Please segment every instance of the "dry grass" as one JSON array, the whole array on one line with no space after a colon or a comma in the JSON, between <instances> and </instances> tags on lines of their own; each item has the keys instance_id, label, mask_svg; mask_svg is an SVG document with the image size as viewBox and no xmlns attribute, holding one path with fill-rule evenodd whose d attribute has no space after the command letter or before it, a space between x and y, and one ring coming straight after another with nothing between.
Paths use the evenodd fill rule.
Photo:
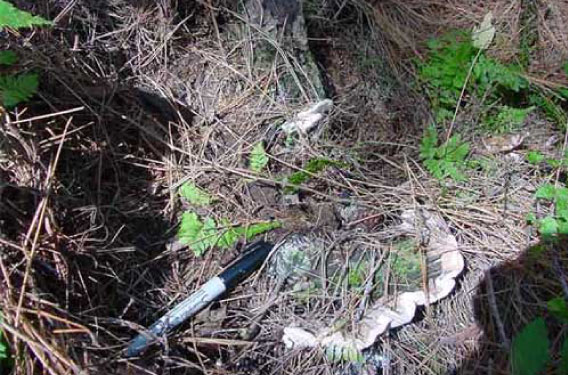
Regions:
<instances>
[{"instance_id":1,"label":"dry grass","mask_svg":"<svg viewBox=\"0 0 568 375\"><path fill-rule=\"evenodd\" d=\"M180 1L44 1L32 4L22 1L19 5L58 20L56 29L11 38L9 43L43 74L40 94L27 108L4 115L0 137L0 238L1 326L17 359L16 374L120 373L295 374L349 374L353 366L329 363L321 351L286 351L280 342L281 328L294 323L315 328L358 313L362 296L349 289L344 279L351 261L362 253L384 256L399 236L392 229L400 212L420 202L440 211L450 224L467 259L467 270L455 295L423 312L417 322L382 337L370 353L383 355L384 374L433 374L491 366L495 358L486 352L505 353L507 348L490 346L502 339L490 304L506 305L513 288L514 308L498 308L507 339L541 310L545 297L558 291L557 277L541 283L551 263L538 265L538 272L510 273L510 267L528 262L522 252L538 240L525 226L525 215L534 209L532 196L537 185L556 176L538 172L526 164L497 156L486 169L470 171L469 182L448 188L431 179L418 162L418 142L428 115L425 104L403 83L409 71L401 61L420 49L425 38L452 27L469 28L491 8L503 37L496 55L510 61L518 52L520 1L438 2L339 2L323 8L308 21L315 39L311 44L336 94L334 111L317 132L289 146L277 126L318 96L298 63L272 39L249 24L236 6L220 2L198 2L193 8ZM197 259L190 250L169 248L181 210L176 188L189 179L216 197L217 203L199 213L241 224L277 217L285 227L266 236L275 242L289 232L301 232L323 239L322 256L332 255L340 265L341 282L323 281L325 286L303 300L286 288L261 322L260 336L249 342L239 335L268 301L274 282L265 272L253 277L139 360L125 360L120 353L136 333L239 255L237 249L223 253L212 251ZM538 7L538 18L553 14L537 25L542 51L535 59L533 72L548 80L559 80L560 62L567 59L564 2L548 2L549 11ZM313 158L331 158L344 162L348 168L329 168L302 188L303 208L285 207L279 201L281 180ZM258 177L247 169L248 152L258 141L264 141L272 158L267 171ZM273 88L290 75L297 84L300 100L278 97ZM396 73L386 79L373 64L386 52ZM336 213L349 203L357 209L349 219L325 216L326 206ZM510 262L492 281L489 292L485 271L506 261ZM517 290L530 290L529 297L518 294Z\"/></svg>"}]
</instances>

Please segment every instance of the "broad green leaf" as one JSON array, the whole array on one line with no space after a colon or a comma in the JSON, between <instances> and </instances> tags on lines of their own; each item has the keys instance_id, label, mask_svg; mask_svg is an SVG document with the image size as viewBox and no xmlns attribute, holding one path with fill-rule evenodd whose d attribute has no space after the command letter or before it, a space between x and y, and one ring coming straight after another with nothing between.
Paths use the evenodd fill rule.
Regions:
<instances>
[{"instance_id":1,"label":"broad green leaf","mask_svg":"<svg viewBox=\"0 0 568 375\"><path fill-rule=\"evenodd\" d=\"M565 218L567 217L558 217L557 220L558 228L557 230L558 234L562 234L564 235L568 234L568 220Z\"/></svg>"},{"instance_id":2,"label":"broad green leaf","mask_svg":"<svg viewBox=\"0 0 568 375\"><path fill-rule=\"evenodd\" d=\"M538 151L531 151L526 155L527 161L531 164L538 164L544 160L545 158L545 156L541 153Z\"/></svg>"},{"instance_id":3,"label":"broad green leaf","mask_svg":"<svg viewBox=\"0 0 568 375\"><path fill-rule=\"evenodd\" d=\"M548 237L556 235L558 232L558 224L556 219L550 216L549 216L539 221L539 231L542 236Z\"/></svg>"},{"instance_id":4,"label":"broad green leaf","mask_svg":"<svg viewBox=\"0 0 568 375\"><path fill-rule=\"evenodd\" d=\"M253 148L250 155L249 162L249 168L253 171L258 173L269 163L269 159L264 149L262 142L258 142Z\"/></svg>"},{"instance_id":5,"label":"broad green leaf","mask_svg":"<svg viewBox=\"0 0 568 375\"><path fill-rule=\"evenodd\" d=\"M27 73L27 74L0 76L0 95L2 98L3 105L8 108L13 107L20 103L28 100L37 92L39 83L37 74L31 73Z\"/></svg>"},{"instance_id":6,"label":"broad green leaf","mask_svg":"<svg viewBox=\"0 0 568 375\"><path fill-rule=\"evenodd\" d=\"M551 300L547 303L548 310L557 318L564 321L564 322L568 323L568 305L565 299L561 297L558 297Z\"/></svg>"},{"instance_id":7,"label":"broad green leaf","mask_svg":"<svg viewBox=\"0 0 568 375\"><path fill-rule=\"evenodd\" d=\"M550 359L548 334L544 319L539 317L524 327L519 334L514 337L512 345L512 375L539 375Z\"/></svg>"},{"instance_id":8,"label":"broad green leaf","mask_svg":"<svg viewBox=\"0 0 568 375\"><path fill-rule=\"evenodd\" d=\"M178 191L179 195L185 199L190 203L196 206L206 206L210 205L213 199L208 193L198 187L193 183L186 182L180 187Z\"/></svg>"},{"instance_id":9,"label":"broad green leaf","mask_svg":"<svg viewBox=\"0 0 568 375\"><path fill-rule=\"evenodd\" d=\"M565 205L562 207L568 207L568 188L564 187L557 187L555 197L557 201L557 203Z\"/></svg>"},{"instance_id":10,"label":"broad green leaf","mask_svg":"<svg viewBox=\"0 0 568 375\"><path fill-rule=\"evenodd\" d=\"M491 11L485 15L483 20L480 25L475 27L472 34L472 42L473 46L479 49L483 50L487 49L492 42L494 38L495 34L495 28L492 23L493 15Z\"/></svg>"},{"instance_id":11,"label":"broad green leaf","mask_svg":"<svg viewBox=\"0 0 568 375\"><path fill-rule=\"evenodd\" d=\"M18 59L16 54L12 51L8 50L3 50L5 51L0 51L0 65L12 65L16 63Z\"/></svg>"},{"instance_id":12,"label":"broad green leaf","mask_svg":"<svg viewBox=\"0 0 568 375\"><path fill-rule=\"evenodd\" d=\"M546 184L541 186L536 190L535 197L539 199L545 199L552 200L555 198L556 194L556 188L554 185L550 184Z\"/></svg>"},{"instance_id":13,"label":"broad green leaf","mask_svg":"<svg viewBox=\"0 0 568 375\"><path fill-rule=\"evenodd\" d=\"M15 29L24 28L35 26L52 25L52 22L44 19L38 16L34 16L28 12L20 10L10 3L4 0L0 0L0 29L7 27Z\"/></svg>"}]
</instances>

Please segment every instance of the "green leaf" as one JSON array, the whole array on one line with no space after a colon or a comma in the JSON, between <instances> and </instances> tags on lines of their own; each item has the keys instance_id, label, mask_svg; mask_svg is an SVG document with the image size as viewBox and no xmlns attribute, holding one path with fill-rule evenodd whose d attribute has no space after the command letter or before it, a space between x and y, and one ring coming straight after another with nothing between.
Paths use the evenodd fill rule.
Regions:
<instances>
[{"instance_id":1,"label":"green leaf","mask_svg":"<svg viewBox=\"0 0 568 375\"><path fill-rule=\"evenodd\" d=\"M210 205L213 199L208 193L198 187L193 183L186 182L179 188L178 193L182 197L190 203L196 206L206 206Z\"/></svg>"},{"instance_id":2,"label":"green leaf","mask_svg":"<svg viewBox=\"0 0 568 375\"><path fill-rule=\"evenodd\" d=\"M452 152L452 159L457 162L462 162L460 161L466 160L465 159L469 153L470 148L468 143L462 143L456 148L454 152Z\"/></svg>"},{"instance_id":3,"label":"green leaf","mask_svg":"<svg viewBox=\"0 0 568 375\"><path fill-rule=\"evenodd\" d=\"M434 125L430 125L426 130L424 137L422 139L420 150L420 157L423 159L433 159L435 155L436 151L436 147L438 143L438 135L436 129Z\"/></svg>"},{"instance_id":4,"label":"green leaf","mask_svg":"<svg viewBox=\"0 0 568 375\"><path fill-rule=\"evenodd\" d=\"M559 217L557 220L558 228L557 230L558 234L567 235L568 233L568 220L564 217Z\"/></svg>"},{"instance_id":5,"label":"green leaf","mask_svg":"<svg viewBox=\"0 0 568 375\"><path fill-rule=\"evenodd\" d=\"M16 54L12 51L8 50L3 50L5 51L0 51L0 65L8 65L6 66L12 65L16 63L18 59Z\"/></svg>"},{"instance_id":6,"label":"green leaf","mask_svg":"<svg viewBox=\"0 0 568 375\"><path fill-rule=\"evenodd\" d=\"M533 106L526 108L516 108L504 105L498 108L498 112L495 114L488 115L484 121L484 124L488 131L499 133L504 133L518 130L525 122L529 114L533 112L537 107Z\"/></svg>"},{"instance_id":7,"label":"green leaf","mask_svg":"<svg viewBox=\"0 0 568 375\"><path fill-rule=\"evenodd\" d=\"M277 221L272 221L268 222L265 222L252 224L246 227L241 229L244 235L247 240L251 239L257 235L281 227L281 223Z\"/></svg>"},{"instance_id":8,"label":"green leaf","mask_svg":"<svg viewBox=\"0 0 568 375\"><path fill-rule=\"evenodd\" d=\"M268 164L269 160L264 148L262 142L258 142L253 148L250 155L249 164L249 168L253 171L258 173Z\"/></svg>"},{"instance_id":9,"label":"green leaf","mask_svg":"<svg viewBox=\"0 0 568 375\"><path fill-rule=\"evenodd\" d=\"M2 97L2 101L5 107L10 108L15 106L20 103L28 100L37 92L39 83L37 74L31 73L27 73L27 74L0 76L0 96Z\"/></svg>"},{"instance_id":10,"label":"green leaf","mask_svg":"<svg viewBox=\"0 0 568 375\"><path fill-rule=\"evenodd\" d=\"M34 16L28 12L20 10L10 3L4 0L0 0L0 29L7 27L15 29L24 28L35 26L52 25L52 22L38 16Z\"/></svg>"},{"instance_id":11,"label":"green leaf","mask_svg":"<svg viewBox=\"0 0 568 375\"><path fill-rule=\"evenodd\" d=\"M241 238L252 239L254 236L282 226L280 222L276 221L265 222L253 224L247 227L239 226L233 227L227 219L223 219L220 221L224 228L218 229L215 220L209 217L202 222L196 213L187 211L183 214L181 220L177 235L179 242L188 245L193 252L195 256L202 256L208 249L217 246L223 250L232 246Z\"/></svg>"},{"instance_id":12,"label":"green leaf","mask_svg":"<svg viewBox=\"0 0 568 375\"><path fill-rule=\"evenodd\" d=\"M536 220L536 215L534 213L530 212L526 217L526 220L529 225L531 225L535 223L537 219Z\"/></svg>"},{"instance_id":13,"label":"green leaf","mask_svg":"<svg viewBox=\"0 0 568 375\"><path fill-rule=\"evenodd\" d=\"M495 35L496 30L492 23L493 15L490 10L484 17L483 21L479 26L474 28L472 35L472 42L473 46L479 49L483 50L487 49L493 40Z\"/></svg>"},{"instance_id":14,"label":"green leaf","mask_svg":"<svg viewBox=\"0 0 568 375\"><path fill-rule=\"evenodd\" d=\"M218 239L215 221L211 218L208 218L202 223L196 213L192 212L185 212L182 216L182 218L178 232L178 238L181 243L188 245L190 249L194 252L195 256L201 256L209 248L215 245Z\"/></svg>"},{"instance_id":15,"label":"green leaf","mask_svg":"<svg viewBox=\"0 0 568 375\"><path fill-rule=\"evenodd\" d=\"M298 171L293 173L286 178L286 182L293 185L299 185L309 180L313 176L311 175L325 170L329 165L342 166L342 163L333 160L321 158L314 158L309 160L303 168L305 170ZM284 190L284 194L289 194L295 192L298 188L287 186Z\"/></svg>"},{"instance_id":16,"label":"green leaf","mask_svg":"<svg viewBox=\"0 0 568 375\"><path fill-rule=\"evenodd\" d=\"M522 331L514 337L512 345L512 375L538 375L545 367L550 358L549 351L549 342L547 334L547 330L544 319L539 317L524 327Z\"/></svg>"},{"instance_id":17,"label":"green leaf","mask_svg":"<svg viewBox=\"0 0 568 375\"><path fill-rule=\"evenodd\" d=\"M218 241L218 246L224 249L230 248L232 246L237 242L240 237L240 235L239 231L229 226L223 230L221 235Z\"/></svg>"},{"instance_id":18,"label":"green leaf","mask_svg":"<svg viewBox=\"0 0 568 375\"><path fill-rule=\"evenodd\" d=\"M558 224L556 219L550 216L549 216L539 221L539 233L543 236L548 237L556 235L558 232Z\"/></svg>"},{"instance_id":19,"label":"green leaf","mask_svg":"<svg viewBox=\"0 0 568 375\"><path fill-rule=\"evenodd\" d=\"M540 163L541 162L545 159L545 156L541 153L538 151L530 151L526 156L527 161L531 164L535 165Z\"/></svg>"},{"instance_id":20,"label":"green leaf","mask_svg":"<svg viewBox=\"0 0 568 375\"><path fill-rule=\"evenodd\" d=\"M535 198L539 199L543 199L552 200L555 198L556 194L556 188L554 185L550 184L546 184L541 186L540 186L537 190L535 194Z\"/></svg>"},{"instance_id":21,"label":"green leaf","mask_svg":"<svg viewBox=\"0 0 568 375\"><path fill-rule=\"evenodd\" d=\"M551 158L549 158L545 160L548 165L553 168L559 168L562 164L563 163L559 160Z\"/></svg>"},{"instance_id":22,"label":"green leaf","mask_svg":"<svg viewBox=\"0 0 568 375\"><path fill-rule=\"evenodd\" d=\"M181 219L180 225L178 231L178 238L180 242L185 244L189 244L193 242L198 238L200 233L203 229L203 223L199 219L196 213L192 212L184 212Z\"/></svg>"},{"instance_id":23,"label":"green leaf","mask_svg":"<svg viewBox=\"0 0 568 375\"><path fill-rule=\"evenodd\" d=\"M557 318L564 321L564 322L568 323L568 305L565 299L561 297L558 297L551 300L547 303L548 310Z\"/></svg>"},{"instance_id":24,"label":"green leaf","mask_svg":"<svg viewBox=\"0 0 568 375\"><path fill-rule=\"evenodd\" d=\"M568 188L564 187L559 187L557 188L556 189L556 193L555 197L557 201L558 204L564 204L562 205L568 204Z\"/></svg>"}]
</instances>

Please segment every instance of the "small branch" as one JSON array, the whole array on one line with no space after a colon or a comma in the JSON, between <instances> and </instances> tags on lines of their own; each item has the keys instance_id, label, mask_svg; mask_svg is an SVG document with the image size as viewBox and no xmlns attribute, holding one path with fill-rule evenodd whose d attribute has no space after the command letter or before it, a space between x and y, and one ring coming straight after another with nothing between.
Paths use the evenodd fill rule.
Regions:
<instances>
[{"instance_id":1,"label":"small branch","mask_svg":"<svg viewBox=\"0 0 568 375\"><path fill-rule=\"evenodd\" d=\"M488 301L491 313L494 317L498 332L502 342L503 346L508 350L510 349L510 344L509 340L506 335L503 323L500 316L496 301L492 279L491 274L491 270L488 270L486 274L487 289L488 295Z\"/></svg>"},{"instance_id":2,"label":"small branch","mask_svg":"<svg viewBox=\"0 0 568 375\"><path fill-rule=\"evenodd\" d=\"M471 64L459 97L449 129L446 138L446 143L450 139L453 128L457 117L458 111L464 96L467 85L470 79L475 65L479 57L483 50L484 49L480 49L474 58Z\"/></svg>"}]
</instances>

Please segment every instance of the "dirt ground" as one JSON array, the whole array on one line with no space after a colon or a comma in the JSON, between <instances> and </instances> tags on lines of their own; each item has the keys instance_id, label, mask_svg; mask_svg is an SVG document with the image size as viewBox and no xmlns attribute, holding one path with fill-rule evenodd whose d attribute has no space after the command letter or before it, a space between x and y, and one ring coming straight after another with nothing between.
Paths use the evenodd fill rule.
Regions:
<instances>
[{"instance_id":1,"label":"dirt ground","mask_svg":"<svg viewBox=\"0 0 568 375\"><path fill-rule=\"evenodd\" d=\"M282 80L295 72L295 57L262 46L279 44L250 25L243 12L246 2L173 0L20 0L15 5L56 22L52 29L2 33L3 47L23 55L21 69L41 72L40 91L31 101L4 114L0 137L0 324L14 358L13 374L423 374L508 374L510 339L527 323L542 312L548 299L560 294L568 263L568 250L559 245L549 260L532 257L539 236L525 221L537 205L533 197L538 186L559 176L537 170L525 161L526 145L511 153L490 155L486 167L468 171L467 181L442 184L425 171L419 159L419 142L432 117L425 94L416 83L412 60L423 58L425 40L454 28L472 29L490 9L495 14L500 44L490 52L503 62L514 60L523 36L524 0L474 1L303 1L309 48L315 59L327 96L333 100L333 109L317 129L290 140L278 126L321 98L308 79L297 80L299 98L282 97ZM420 309L412 323L383 334L364 354L364 364L330 360L322 349L287 349L281 341L283 328L294 324L313 329L342 320L352 321L363 304L361 291L350 286L351 269L371 259L388 259L401 241L395 229L402 212L420 205L439 213L448 224L467 265L453 293L440 302ZM123 358L129 340L240 255L246 240L227 250L210 249L201 256L174 241L181 214L190 207L179 198L178 188L189 180L215 198L211 206L195 208L199 215L242 225L277 219L283 226L258 237L276 243L293 232L321 240L321 258L334 262L341 280L300 295L293 286L308 283L309 276L289 281L271 304L276 282L266 269L259 272L136 359ZM562 66L568 59L568 4L562 0L536 1L533 26L538 41L531 53L527 75L544 86L567 85ZM522 127L531 134L529 148L560 156L566 146L566 132L537 112ZM315 159L329 159L337 162L312 177L292 194L287 194L283 180ZM266 169L256 174L248 168L251 150L263 141L270 160ZM471 130L473 119L461 117L457 129L474 145L482 145L485 137ZM267 303L258 334L249 339L245 334ZM557 327L553 344L558 348L567 328ZM404 287L386 285L384 294L393 294Z\"/></svg>"}]
</instances>

